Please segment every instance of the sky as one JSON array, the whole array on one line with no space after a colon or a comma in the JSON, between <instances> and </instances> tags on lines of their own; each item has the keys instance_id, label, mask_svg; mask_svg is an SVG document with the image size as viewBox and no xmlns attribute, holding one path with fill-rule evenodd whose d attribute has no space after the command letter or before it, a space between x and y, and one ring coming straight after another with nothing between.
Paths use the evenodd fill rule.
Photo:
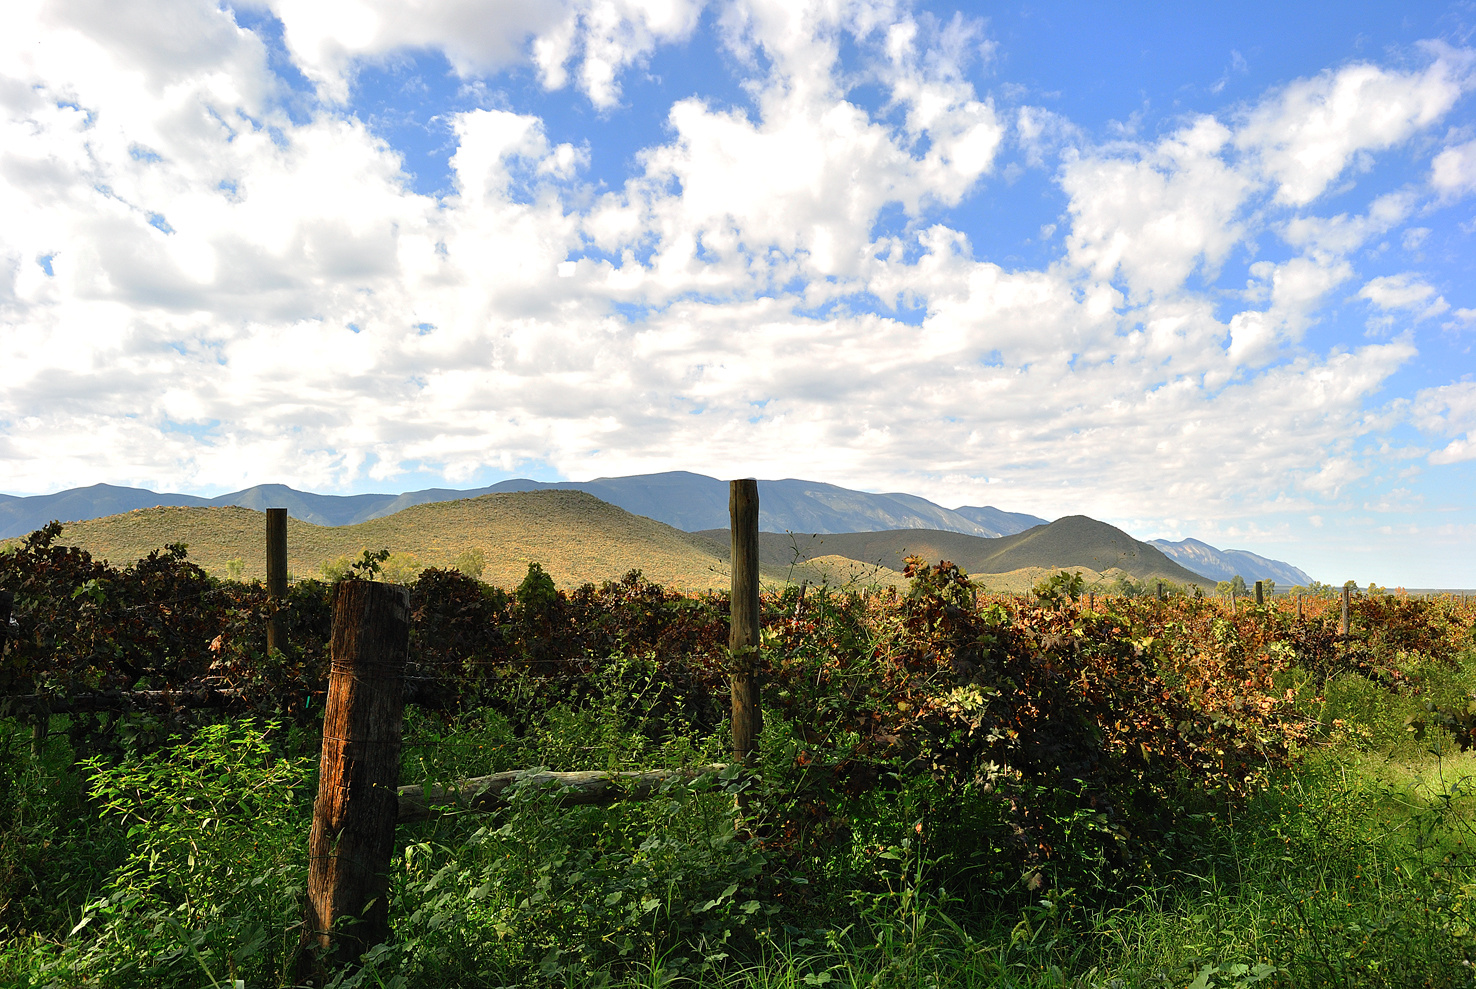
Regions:
<instances>
[{"instance_id":1,"label":"sky","mask_svg":"<svg viewBox=\"0 0 1476 989\"><path fill-rule=\"evenodd\" d=\"M190 0L8 0L0 23L0 492L24 496L100 482L214 495L269 481L329 494L479 486L510 477L575 480L677 469L730 477L794 477L1054 517L1085 513L1146 538L1194 538L1291 562L1324 582L1476 587L1476 3L1197 4L796 0L262 0L220 4Z\"/></svg>"}]
</instances>

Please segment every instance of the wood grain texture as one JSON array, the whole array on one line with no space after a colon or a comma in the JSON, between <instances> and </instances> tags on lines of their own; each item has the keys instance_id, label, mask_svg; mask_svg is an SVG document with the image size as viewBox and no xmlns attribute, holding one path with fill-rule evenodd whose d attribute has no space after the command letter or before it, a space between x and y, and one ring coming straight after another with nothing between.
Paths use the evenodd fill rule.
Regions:
<instances>
[{"instance_id":1,"label":"wood grain texture","mask_svg":"<svg viewBox=\"0 0 1476 989\"><path fill-rule=\"evenodd\" d=\"M287 530L287 510L283 508L267 508L266 513L266 585L269 597L275 606L287 596L288 582ZM280 622L273 617L267 621L267 651L284 651L286 644L284 631Z\"/></svg>"},{"instance_id":2,"label":"wood grain texture","mask_svg":"<svg viewBox=\"0 0 1476 989\"><path fill-rule=\"evenodd\" d=\"M730 481L731 553L730 637L733 744L734 762L749 766L755 756L757 739L762 727L758 677L760 637L758 520L759 500L756 478Z\"/></svg>"},{"instance_id":3,"label":"wood grain texture","mask_svg":"<svg viewBox=\"0 0 1476 989\"><path fill-rule=\"evenodd\" d=\"M387 884L398 810L398 783L403 705L403 680L409 636L409 589L389 584L351 580L336 585L331 646L332 662L325 711L319 788L309 842L310 864L303 947L316 947L322 963L337 964L350 961L388 936ZM303 967L314 967L313 951L302 953Z\"/></svg>"}]
</instances>

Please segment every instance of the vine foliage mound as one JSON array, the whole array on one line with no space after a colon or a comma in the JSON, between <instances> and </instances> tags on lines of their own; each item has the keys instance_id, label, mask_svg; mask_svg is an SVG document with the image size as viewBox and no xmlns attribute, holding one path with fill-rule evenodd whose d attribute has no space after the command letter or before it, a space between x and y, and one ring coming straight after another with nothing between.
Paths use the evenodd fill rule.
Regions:
<instances>
[{"instance_id":1,"label":"vine foliage mound","mask_svg":"<svg viewBox=\"0 0 1476 989\"><path fill-rule=\"evenodd\" d=\"M1320 684L1332 675L1361 675L1393 690L1413 690L1400 657L1415 654L1446 663L1469 637L1469 620L1430 604L1370 596L1355 600L1353 636L1342 639L1329 608L1300 619L1270 606L1232 612L1204 598L1112 598L1096 609L1082 607L1080 581L1067 573L1038 587L1037 600L984 597L957 566L908 560L909 592L876 596L798 587L765 597L763 611L764 706L772 713L768 752L771 818L759 838L798 865L822 845L855 833L843 816L871 791L923 792L921 829L953 854L982 855L991 876L1045 868L1132 870L1173 849L1175 816L1208 794L1241 798L1287 761L1308 730L1286 685L1294 670ZM237 687L254 710L308 726L321 708L333 590L328 584L303 580L277 603L259 585L215 581L187 560L186 547L175 544L121 569L55 542L61 528L53 523L0 558L0 586L15 593L18 631L0 666L0 693ZM596 685L639 661L645 706L640 729L653 744L680 732L701 738L722 730L728 705L726 597L670 593L633 572L619 580L560 592L536 563L512 591L487 586L458 570L425 570L412 587L411 683L417 703L448 714L486 706L500 712L517 733L529 729L542 697L577 706L600 703ZM83 755L114 745L118 720L76 718L73 741ZM268 654L263 629L270 614L287 630L287 649ZM190 721L182 714L157 732L156 745Z\"/></svg>"}]
</instances>

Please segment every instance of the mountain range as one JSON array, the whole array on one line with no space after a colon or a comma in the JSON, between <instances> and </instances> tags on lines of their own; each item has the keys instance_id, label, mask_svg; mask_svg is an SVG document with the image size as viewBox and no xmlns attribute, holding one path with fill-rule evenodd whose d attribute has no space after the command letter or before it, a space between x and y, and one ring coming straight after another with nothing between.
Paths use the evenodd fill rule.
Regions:
<instances>
[{"instance_id":1,"label":"mountain range","mask_svg":"<svg viewBox=\"0 0 1476 989\"><path fill-rule=\"evenodd\" d=\"M1155 547L1184 567L1217 581L1231 580L1237 575L1248 581L1270 579L1283 586L1308 586L1313 582L1312 578L1299 568L1280 561L1271 560L1243 550L1221 550L1193 538L1175 542L1160 539L1148 540L1148 544Z\"/></svg>"},{"instance_id":2,"label":"mountain range","mask_svg":"<svg viewBox=\"0 0 1476 989\"><path fill-rule=\"evenodd\" d=\"M631 512L689 532L721 527L728 523L728 482L698 474L680 471L577 482L545 482L518 478L471 490L433 488L399 494L320 495L276 484L264 484L212 498L101 484L26 498L0 494L0 539L28 533L55 519L80 521L148 507L165 506L193 507L234 506L262 510L268 507L286 507L291 517L322 526L352 525L392 515L414 505L471 498L485 494L551 490L579 490ZM1048 522L1036 516L986 507L943 508L921 497L900 493L873 494L809 480L760 480L760 527L766 531L841 532L890 529L938 529L988 537L1012 534Z\"/></svg>"},{"instance_id":3,"label":"mountain range","mask_svg":"<svg viewBox=\"0 0 1476 989\"><path fill-rule=\"evenodd\" d=\"M820 556L838 556L894 571L902 571L906 557L916 555L930 562L947 560L957 564L970 574L1001 574L1037 567L1085 567L1099 574L1118 569L1141 580L1164 579L1183 584L1205 584L1205 577L1180 565L1154 546L1136 539L1119 529L1084 516L1068 516L1051 523L1002 537L981 537L963 533L928 530L899 530L826 534L760 533L760 563L778 570ZM705 539L719 558L728 560L731 540L728 529L703 530L695 534Z\"/></svg>"},{"instance_id":4,"label":"mountain range","mask_svg":"<svg viewBox=\"0 0 1476 989\"><path fill-rule=\"evenodd\" d=\"M321 495L276 484L264 484L212 498L101 484L37 496L0 495L0 539L26 534L53 520L82 521L155 506L287 508L291 517L320 526L349 526L387 517L413 506L470 498L485 494L554 490L581 491L620 508L688 532L722 529L728 524L728 482L683 470L645 475L558 482L512 479L472 490L433 488L397 494ZM1017 535L1047 524L1047 520L1026 513L1010 512L990 506L967 506L950 510L918 496L901 493L868 493L801 479L759 480L761 530L773 533L802 533L819 535L870 534L899 530L931 530L930 540L946 542L950 533L990 539ZM1239 550L1221 550L1190 538L1177 543L1160 540L1141 543L1195 574L1221 581L1239 574L1246 580L1271 579L1284 586L1310 583L1312 579L1296 567ZM988 572L963 562L972 557L956 551L949 557L974 572ZM920 545L920 536L902 540Z\"/></svg>"}]
</instances>

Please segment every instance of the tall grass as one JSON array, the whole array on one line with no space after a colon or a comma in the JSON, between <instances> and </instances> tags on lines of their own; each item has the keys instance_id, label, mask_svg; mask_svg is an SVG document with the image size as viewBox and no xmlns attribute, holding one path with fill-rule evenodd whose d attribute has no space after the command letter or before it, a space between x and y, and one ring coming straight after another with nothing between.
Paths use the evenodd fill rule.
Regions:
<instances>
[{"instance_id":1,"label":"tall grass","mask_svg":"<svg viewBox=\"0 0 1476 989\"><path fill-rule=\"evenodd\" d=\"M1129 870L1011 875L973 871L968 827L925 828L926 780L848 803L844 825L811 840L803 860L769 848L766 829L794 820L781 792L751 794L745 804L757 815L735 829L734 782L711 776L671 787L657 799L605 808L559 809L544 791L518 789L509 808L493 816L454 815L401 829L392 879L394 938L338 979L338 986L568 986L796 989L803 987L982 987L1473 986L1476 977L1476 763L1436 731L1420 742L1405 724L1430 698L1449 700L1476 686L1476 657L1420 672L1420 694L1392 692L1355 674L1340 674L1300 703L1320 727L1296 764L1246 802L1186 798L1171 851ZM34 760L27 725L0 721L2 798L0 986L277 986L287 984L302 894L315 739L256 722L217 726L177 745L115 762L75 761L62 733ZM509 680L498 706L451 716L415 713L408 719L403 774L407 783L551 763L563 769L705 764L721 756L728 739L655 718L638 661L607 666L592 704L541 695L529 681ZM787 727L773 716L768 739L776 749Z\"/></svg>"}]
</instances>

